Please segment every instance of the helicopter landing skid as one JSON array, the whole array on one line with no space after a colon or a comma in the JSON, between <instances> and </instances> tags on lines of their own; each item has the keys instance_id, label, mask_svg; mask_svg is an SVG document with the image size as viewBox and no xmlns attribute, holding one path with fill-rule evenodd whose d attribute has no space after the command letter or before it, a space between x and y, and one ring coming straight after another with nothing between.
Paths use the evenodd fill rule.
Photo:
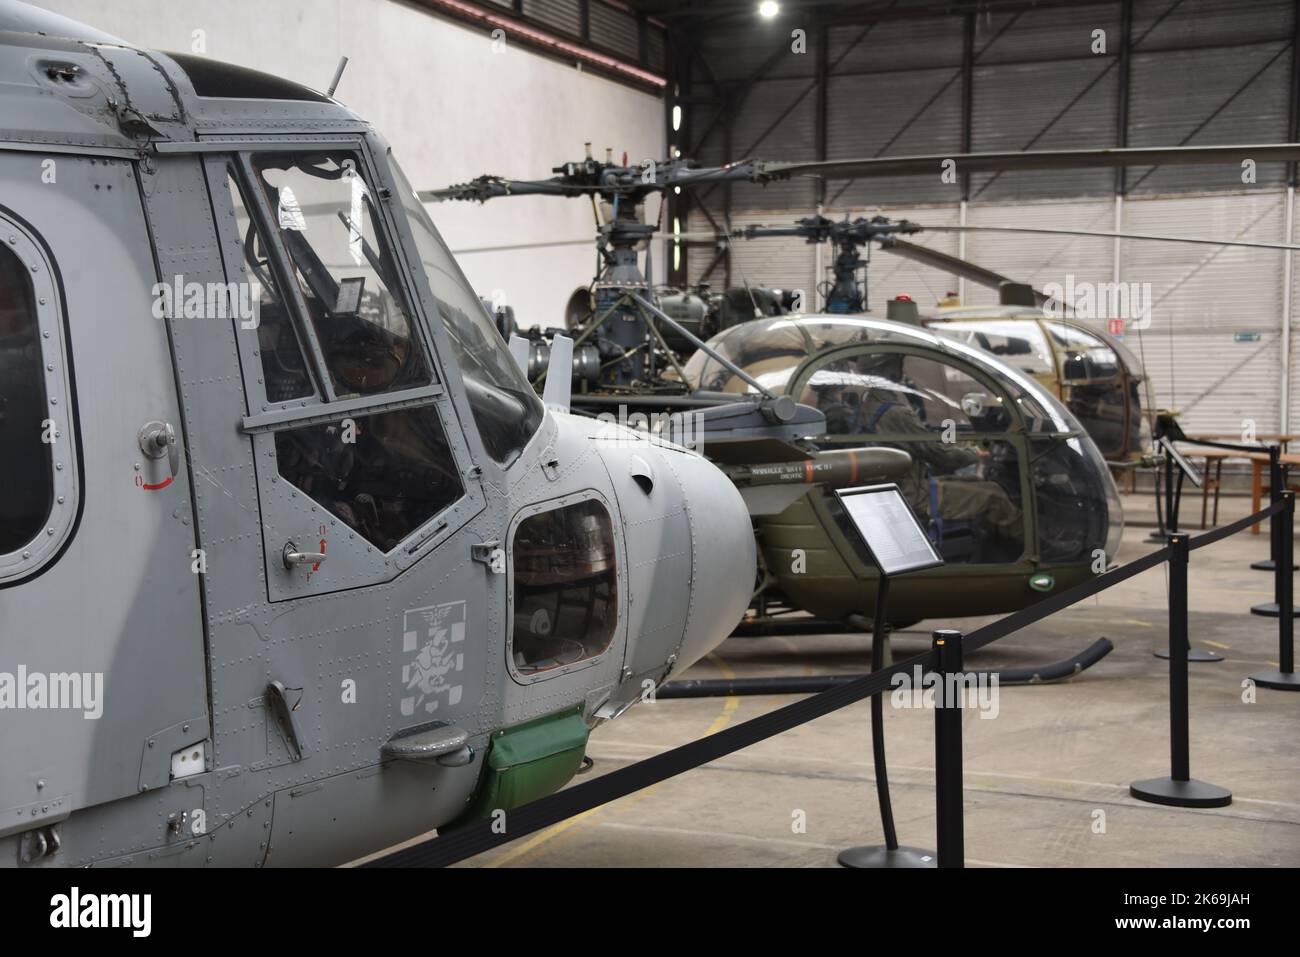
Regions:
<instances>
[{"instance_id":1,"label":"helicopter landing skid","mask_svg":"<svg viewBox=\"0 0 1300 957\"><path fill-rule=\"evenodd\" d=\"M656 700L687 698L792 694L813 694L834 689L864 677L861 673L841 675L679 680L664 684L655 693ZM1021 685L1059 682L1076 676L1099 661L1113 650L1114 644L1104 636L1073 657L1044 665L997 670L990 669L972 670L968 674L997 676L999 685Z\"/></svg>"}]
</instances>

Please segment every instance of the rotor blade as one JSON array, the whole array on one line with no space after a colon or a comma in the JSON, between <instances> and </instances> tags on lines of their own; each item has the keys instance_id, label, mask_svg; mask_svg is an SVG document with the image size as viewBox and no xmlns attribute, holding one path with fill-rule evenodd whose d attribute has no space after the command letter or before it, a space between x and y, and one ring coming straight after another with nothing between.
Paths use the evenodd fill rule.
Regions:
<instances>
[{"instance_id":1,"label":"rotor blade","mask_svg":"<svg viewBox=\"0 0 1300 957\"><path fill-rule=\"evenodd\" d=\"M517 251L535 249L580 246L590 247L596 242L591 236L579 239L540 241L535 242L458 248L450 250L455 256L482 253ZM661 237L671 241L678 240L685 242L725 242L728 238L718 233L701 231L699 232L685 232L678 234L665 234Z\"/></svg>"},{"instance_id":2,"label":"rotor blade","mask_svg":"<svg viewBox=\"0 0 1300 957\"><path fill-rule=\"evenodd\" d=\"M490 252L499 252L558 247L579 246L592 246L594 242L593 238L589 237L581 239L544 241L526 243L471 247L452 249L453 256Z\"/></svg>"},{"instance_id":3,"label":"rotor blade","mask_svg":"<svg viewBox=\"0 0 1300 957\"><path fill-rule=\"evenodd\" d=\"M663 176L659 183L660 187L692 185L725 181L747 181L755 179L759 175L754 163L743 161L720 167L688 167L670 168Z\"/></svg>"},{"instance_id":4,"label":"rotor blade","mask_svg":"<svg viewBox=\"0 0 1300 957\"><path fill-rule=\"evenodd\" d=\"M951 168L957 174L1022 170L1205 164L1237 164L1246 159L1262 162L1286 162L1300 160L1300 143L1229 146L1194 146L1077 150L1025 151L883 157L791 163L754 162L754 178L759 182L799 175L812 175L830 178L852 178L939 173ZM955 169L943 164L955 162Z\"/></svg>"},{"instance_id":5,"label":"rotor blade","mask_svg":"<svg viewBox=\"0 0 1300 957\"><path fill-rule=\"evenodd\" d=\"M924 230L939 232L999 232L1062 235L1148 241L1177 242L1210 245L1289 250L1300 250L1300 244L1291 243L1236 240L1134 233L1039 227L977 226L924 226Z\"/></svg>"},{"instance_id":6,"label":"rotor blade","mask_svg":"<svg viewBox=\"0 0 1300 957\"><path fill-rule=\"evenodd\" d=\"M448 200L475 200L483 202L491 198L516 195L552 195L571 196L589 192L587 188L554 180L532 181L502 179L498 177L484 176L467 183L455 185L441 189L417 191L418 198L424 202L438 202Z\"/></svg>"},{"instance_id":7,"label":"rotor blade","mask_svg":"<svg viewBox=\"0 0 1300 957\"><path fill-rule=\"evenodd\" d=\"M1004 282L1014 282L1011 278L953 255L896 239L887 239L881 243L881 249L932 267L955 274L981 285L996 289ZM1050 298L1034 289L1035 300L1041 305Z\"/></svg>"}]
</instances>

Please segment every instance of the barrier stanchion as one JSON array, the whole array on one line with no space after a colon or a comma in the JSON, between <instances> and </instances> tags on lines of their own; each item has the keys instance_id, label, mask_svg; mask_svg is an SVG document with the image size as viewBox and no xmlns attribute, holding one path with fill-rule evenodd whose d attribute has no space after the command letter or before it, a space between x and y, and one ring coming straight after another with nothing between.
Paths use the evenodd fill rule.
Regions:
<instances>
[{"instance_id":1,"label":"barrier stanchion","mask_svg":"<svg viewBox=\"0 0 1300 957\"><path fill-rule=\"evenodd\" d=\"M1290 579L1294 572L1294 564L1290 564L1280 557L1286 545L1282 538L1294 532L1287 533L1283 528L1282 512L1270 516L1270 562L1274 575L1274 601L1251 606L1251 614L1266 617L1279 617L1284 579ZM1270 500L1274 503L1281 501L1286 492L1286 472L1275 449L1270 447L1270 465L1271 477ZM1293 606L1291 612L1293 618L1296 613Z\"/></svg>"},{"instance_id":2,"label":"barrier stanchion","mask_svg":"<svg viewBox=\"0 0 1300 957\"><path fill-rule=\"evenodd\" d=\"M885 841L885 845L857 846L844 850L837 857L838 863L847 868L932 868L936 866L936 854L931 851L898 844L888 783L883 717L884 692L877 692L871 699L873 765L880 813ZM885 611L889 578L883 572L878 579L872 642L872 673L878 673L885 667L888 625Z\"/></svg>"},{"instance_id":3,"label":"barrier stanchion","mask_svg":"<svg viewBox=\"0 0 1300 957\"><path fill-rule=\"evenodd\" d=\"M1278 526L1279 548L1275 573L1275 591L1278 598L1279 616L1279 669L1250 675L1250 679L1258 686L1279 690L1300 690L1300 676L1294 672L1294 576L1284 570L1293 566L1295 498L1294 492L1286 490L1283 494L1284 508L1270 523Z\"/></svg>"},{"instance_id":4,"label":"barrier stanchion","mask_svg":"<svg viewBox=\"0 0 1300 957\"><path fill-rule=\"evenodd\" d=\"M1231 791L1190 778L1188 697L1188 571L1190 540L1185 533L1171 535L1169 543L1169 659L1171 776L1132 782L1130 792L1133 797L1154 803L1182 807L1221 807L1231 803Z\"/></svg>"},{"instance_id":5,"label":"barrier stanchion","mask_svg":"<svg viewBox=\"0 0 1300 957\"><path fill-rule=\"evenodd\" d=\"M933 634L933 648L937 658L937 672L940 682L935 698L936 812L936 843L939 868L964 868L964 804L962 758L962 697L965 686L961 680L962 662L962 634L955 630L935 630Z\"/></svg>"},{"instance_id":6,"label":"barrier stanchion","mask_svg":"<svg viewBox=\"0 0 1300 957\"><path fill-rule=\"evenodd\" d=\"M1280 462L1280 444L1268 447L1269 461L1270 493L1270 504L1279 501L1283 485ZM1271 571L1275 570L1279 554L1279 538L1277 534L1277 525L1270 521L1269 533L1270 537L1270 550L1268 559L1252 563L1251 569Z\"/></svg>"}]
</instances>

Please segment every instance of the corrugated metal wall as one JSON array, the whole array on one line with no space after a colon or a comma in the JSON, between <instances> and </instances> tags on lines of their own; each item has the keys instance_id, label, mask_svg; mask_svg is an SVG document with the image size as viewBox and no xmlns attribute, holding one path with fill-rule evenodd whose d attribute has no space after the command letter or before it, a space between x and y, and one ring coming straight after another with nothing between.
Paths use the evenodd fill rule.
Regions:
<instances>
[{"instance_id":1,"label":"corrugated metal wall","mask_svg":"<svg viewBox=\"0 0 1300 957\"><path fill-rule=\"evenodd\" d=\"M574 36L581 35L581 14L579 0L523 0L523 14L563 34Z\"/></svg>"},{"instance_id":2,"label":"corrugated metal wall","mask_svg":"<svg viewBox=\"0 0 1300 957\"><path fill-rule=\"evenodd\" d=\"M963 47L969 38L971 53L969 140L972 151L1107 147L1120 144L1125 3L1117 2L975 14L919 17L831 26L827 31L825 158L959 153L964 143ZM1036 285L1066 281L1150 283L1155 308L1148 329L1129 328L1128 343L1145 361L1160 404L1183 410L1189 431L1235 432L1249 419L1260 433L1278 430L1281 420L1283 252L1183 244L1121 241L1116 275L1116 243L1110 239L969 232L965 246L968 259ZM1283 142L1289 138L1295 0L1133 0L1126 141L1129 146ZM710 164L752 156L782 160L817 159L817 29L808 30L807 53L779 52L788 35L753 28L711 31L697 38L713 76L740 108L704 136L696 158ZM1285 238L1286 167L1276 163L1257 166L1254 183L1244 183L1240 166L1132 169L1124 176L1121 229L1132 232L1274 241ZM976 175L970 179L966 217L969 225L1021 225L1108 231L1115 229L1117 175L1111 170ZM827 183L827 216L886 214L937 225L958 224L964 183L944 183L934 175ZM814 288L815 250L795 238L734 243L732 281ZM731 188L731 224L791 222L815 211L817 187L811 182ZM906 291L925 307L959 285L956 277L874 250L868 292L878 312L886 298ZM695 194L719 223L727 221L726 190L716 188ZM688 122L688 147L713 120L716 108L701 104ZM956 254L962 243L956 234L926 233L913 240ZM713 253L701 248L689 253L689 277L697 281ZM1300 389L1290 388L1290 429L1300 429ZM967 282L966 302L992 302L994 293ZM691 76L695 93L714 88L702 67ZM707 218L693 210L686 229L708 230ZM1299 274L1292 276L1292 302L1300 302ZM766 61L769 66L750 87L745 84ZM828 267L835 251L826 247L820 259ZM710 279L720 287L725 272L720 266Z\"/></svg>"},{"instance_id":3,"label":"corrugated metal wall","mask_svg":"<svg viewBox=\"0 0 1300 957\"><path fill-rule=\"evenodd\" d=\"M637 21L633 16L621 9L608 5L597 0L591 0L589 7L591 41L632 60L638 59L639 46Z\"/></svg>"}]
</instances>

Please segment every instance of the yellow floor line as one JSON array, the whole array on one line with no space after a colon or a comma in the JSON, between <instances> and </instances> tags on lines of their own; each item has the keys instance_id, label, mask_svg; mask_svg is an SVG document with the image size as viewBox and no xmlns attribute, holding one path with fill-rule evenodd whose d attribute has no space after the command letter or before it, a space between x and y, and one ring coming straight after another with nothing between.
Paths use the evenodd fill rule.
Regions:
<instances>
[{"instance_id":1,"label":"yellow floor line","mask_svg":"<svg viewBox=\"0 0 1300 957\"><path fill-rule=\"evenodd\" d=\"M556 824L544 830L502 856L486 865L487 869L503 867L515 860L527 854L580 823L585 819L599 811L600 807L588 810Z\"/></svg>"},{"instance_id":2,"label":"yellow floor line","mask_svg":"<svg viewBox=\"0 0 1300 957\"><path fill-rule=\"evenodd\" d=\"M713 722L706 732L706 736L720 731L729 724L740 703L737 696L732 695L725 699L722 711ZM708 654L707 659L716 665L726 679L735 679L736 674L722 659L713 654Z\"/></svg>"}]
</instances>

